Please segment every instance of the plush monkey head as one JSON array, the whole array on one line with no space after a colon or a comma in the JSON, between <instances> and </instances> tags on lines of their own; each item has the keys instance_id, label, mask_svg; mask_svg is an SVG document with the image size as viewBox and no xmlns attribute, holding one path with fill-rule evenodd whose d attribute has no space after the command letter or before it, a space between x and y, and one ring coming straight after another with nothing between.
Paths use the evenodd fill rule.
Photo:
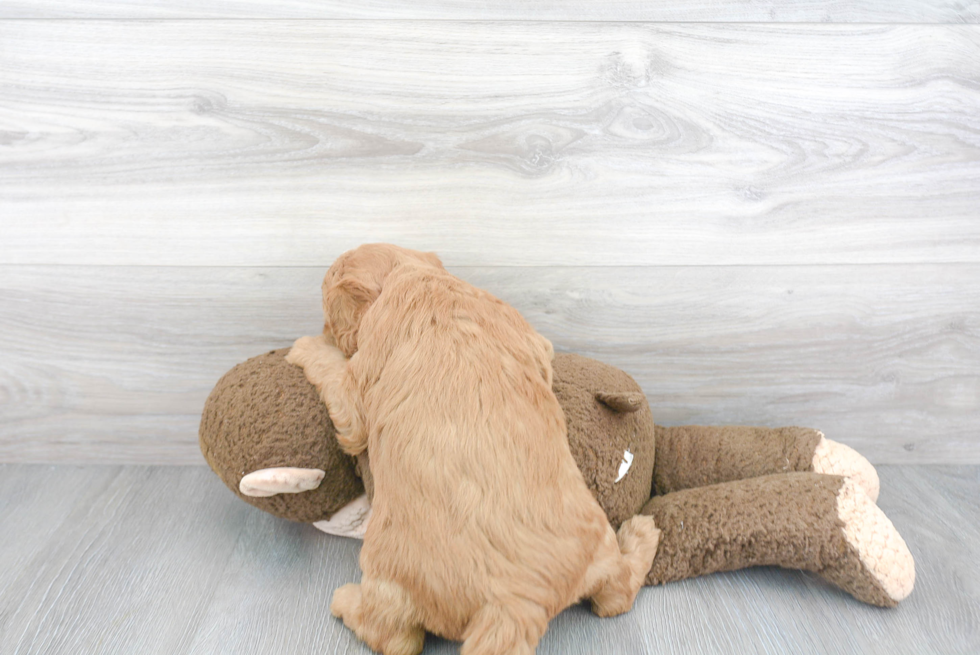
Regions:
<instances>
[{"instance_id":1,"label":"plush monkey head","mask_svg":"<svg viewBox=\"0 0 980 655\"><path fill-rule=\"evenodd\" d=\"M253 358L233 368L217 383L206 404L199 435L201 448L209 464L232 491L251 504L280 517L303 522L322 521L367 490L369 498L373 490L368 460L363 454L357 463L338 448L332 423L314 387L305 378L301 369L285 362L286 348ZM653 418L639 385L623 371L595 360L572 354L557 354L553 362L555 392L565 414L571 451L586 481L615 528L638 512L651 495L655 448Z\"/></svg>"},{"instance_id":2,"label":"plush monkey head","mask_svg":"<svg viewBox=\"0 0 980 655\"><path fill-rule=\"evenodd\" d=\"M248 503L282 518L304 522L324 520L364 492L352 458L341 451L325 406L316 390L300 368L285 362L286 348L255 357L235 366L218 381L206 402L199 431L199 444L207 462L233 492Z\"/></svg>"}]
</instances>

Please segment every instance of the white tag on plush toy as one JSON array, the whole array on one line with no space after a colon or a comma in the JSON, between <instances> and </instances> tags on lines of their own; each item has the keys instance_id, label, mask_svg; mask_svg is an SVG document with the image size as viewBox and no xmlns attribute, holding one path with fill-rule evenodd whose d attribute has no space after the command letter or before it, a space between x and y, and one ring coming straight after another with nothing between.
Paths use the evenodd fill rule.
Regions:
<instances>
[{"instance_id":1,"label":"white tag on plush toy","mask_svg":"<svg viewBox=\"0 0 980 655\"><path fill-rule=\"evenodd\" d=\"M634 456L628 449L624 451L623 458L618 471L618 476L614 482L618 482L624 478L628 472L632 464Z\"/></svg>"}]
</instances>

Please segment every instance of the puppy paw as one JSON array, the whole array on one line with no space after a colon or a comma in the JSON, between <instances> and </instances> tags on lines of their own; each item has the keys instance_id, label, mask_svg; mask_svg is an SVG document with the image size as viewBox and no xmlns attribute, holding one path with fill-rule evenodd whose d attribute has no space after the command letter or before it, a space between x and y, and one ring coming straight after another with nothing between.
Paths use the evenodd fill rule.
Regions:
<instances>
[{"instance_id":1,"label":"puppy paw","mask_svg":"<svg viewBox=\"0 0 980 655\"><path fill-rule=\"evenodd\" d=\"M316 347L314 341L317 337L305 336L296 340L290 350L285 359L289 363L297 366L304 367L307 362L311 361L313 353Z\"/></svg>"},{"instance_id":2,"label":"puppy paw","mask_svg":"<svg viewBox=\"0 0 980 655\"><path fill-rule=\"evenodd\" d=\"M627 554L643 551L649 552L651 557L656 553L661 535L661 530L657 528L653 517L644 515L637 515L622 524L617 534L617 538L622 553Z\"/></svg>"},{"instance_id":3,"label":"puppy paw","mask_svg":"<svg viewBox=\"0 0 980 655\"><path fill-rule=\"evenodd\" d=\"M657 553L662 532L657 528L653 518L645 515L637 515L622 524L617 534L620 549L629 565L631 576L631 584L638 588L646 578L652 566Z\"/></svg>"},{"instance_id":4,"label":"puppy paw","mask_svg":"<svg viewBox=\"0 0 980 655\"><path fill-rule=\"evenodd\" d=\"M286 356L286 361L305 369L313 362L318 361L344 359L343 353L335 346L329 343L323 335L301 337L295 341L290 351Z\"/></svg>"},{"instance_id":5,"label":"puppy paw","mask_svg":"<svg viewBox=\"0 0 980 655\"><path fill-rule=\"evenodd\" d=\"M330 606L331 613L336 617L342 619L348 628L355 631L360 624L362 593L360 584L350 583L337 588L334 592Z\"/></svg>"}]
</instances>

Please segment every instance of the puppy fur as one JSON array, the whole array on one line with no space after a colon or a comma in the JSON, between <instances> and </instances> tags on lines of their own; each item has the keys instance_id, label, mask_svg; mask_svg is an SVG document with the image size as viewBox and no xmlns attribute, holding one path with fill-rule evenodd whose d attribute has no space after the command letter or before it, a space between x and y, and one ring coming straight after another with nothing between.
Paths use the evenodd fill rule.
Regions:
<instances>
[{"instance_id":1,"label":"puppy fur","mask_svg":"<svg viewBox=\"0 0 980 655\"><path fill-rule=\"evenodd\" d=\"M383 244L369 244L343 254L330 268L323 282L324 335L298 339L288 357L317 386L336 425L341 446L352 455L369 448L375 483L373 514L360 555L362 581L336 589L330 610L372 648L387 655L410 655L422 651L425 630L463 643L462 655L532 654L551 617L582 598L590 598L594 612L605 617L629 610L655 556L660 534L650 517L633 517L616 534L588 489L569 450L563 413L552 390L552 346L509 305L446 272L437 256Z\"/></svg>"}]
</instances>

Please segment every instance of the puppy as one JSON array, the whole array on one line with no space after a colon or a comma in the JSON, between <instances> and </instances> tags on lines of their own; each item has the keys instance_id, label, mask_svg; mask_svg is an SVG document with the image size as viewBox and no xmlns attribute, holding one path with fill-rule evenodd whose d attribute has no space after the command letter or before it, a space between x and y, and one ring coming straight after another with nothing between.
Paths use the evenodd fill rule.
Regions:
<instances>
[{"instance_id":1,"label":"puppy","mask_svg":"<svg viewBox=\"0 0 980 655\"><path fill-rule=\"evenodd\" d=\"M623 525L617 536L587 487L569 449L563 413L552 390L552 347L509 305L446 272L436 255L373 243L345 253L330 268L323 281L324 335L298 339L288 356L319 389L337 429L340 445L351 455L369 448L375 485L372 515L360 555L362 581L335 590L330 610L372 648L387 655L411 655L422 651L425 630L462 643L461 655L532 654L551 617L586 596L599 616L611 616L629 610L655 556L660 534L650 517L637 516Z\"/></svg>"}]
</instances>

